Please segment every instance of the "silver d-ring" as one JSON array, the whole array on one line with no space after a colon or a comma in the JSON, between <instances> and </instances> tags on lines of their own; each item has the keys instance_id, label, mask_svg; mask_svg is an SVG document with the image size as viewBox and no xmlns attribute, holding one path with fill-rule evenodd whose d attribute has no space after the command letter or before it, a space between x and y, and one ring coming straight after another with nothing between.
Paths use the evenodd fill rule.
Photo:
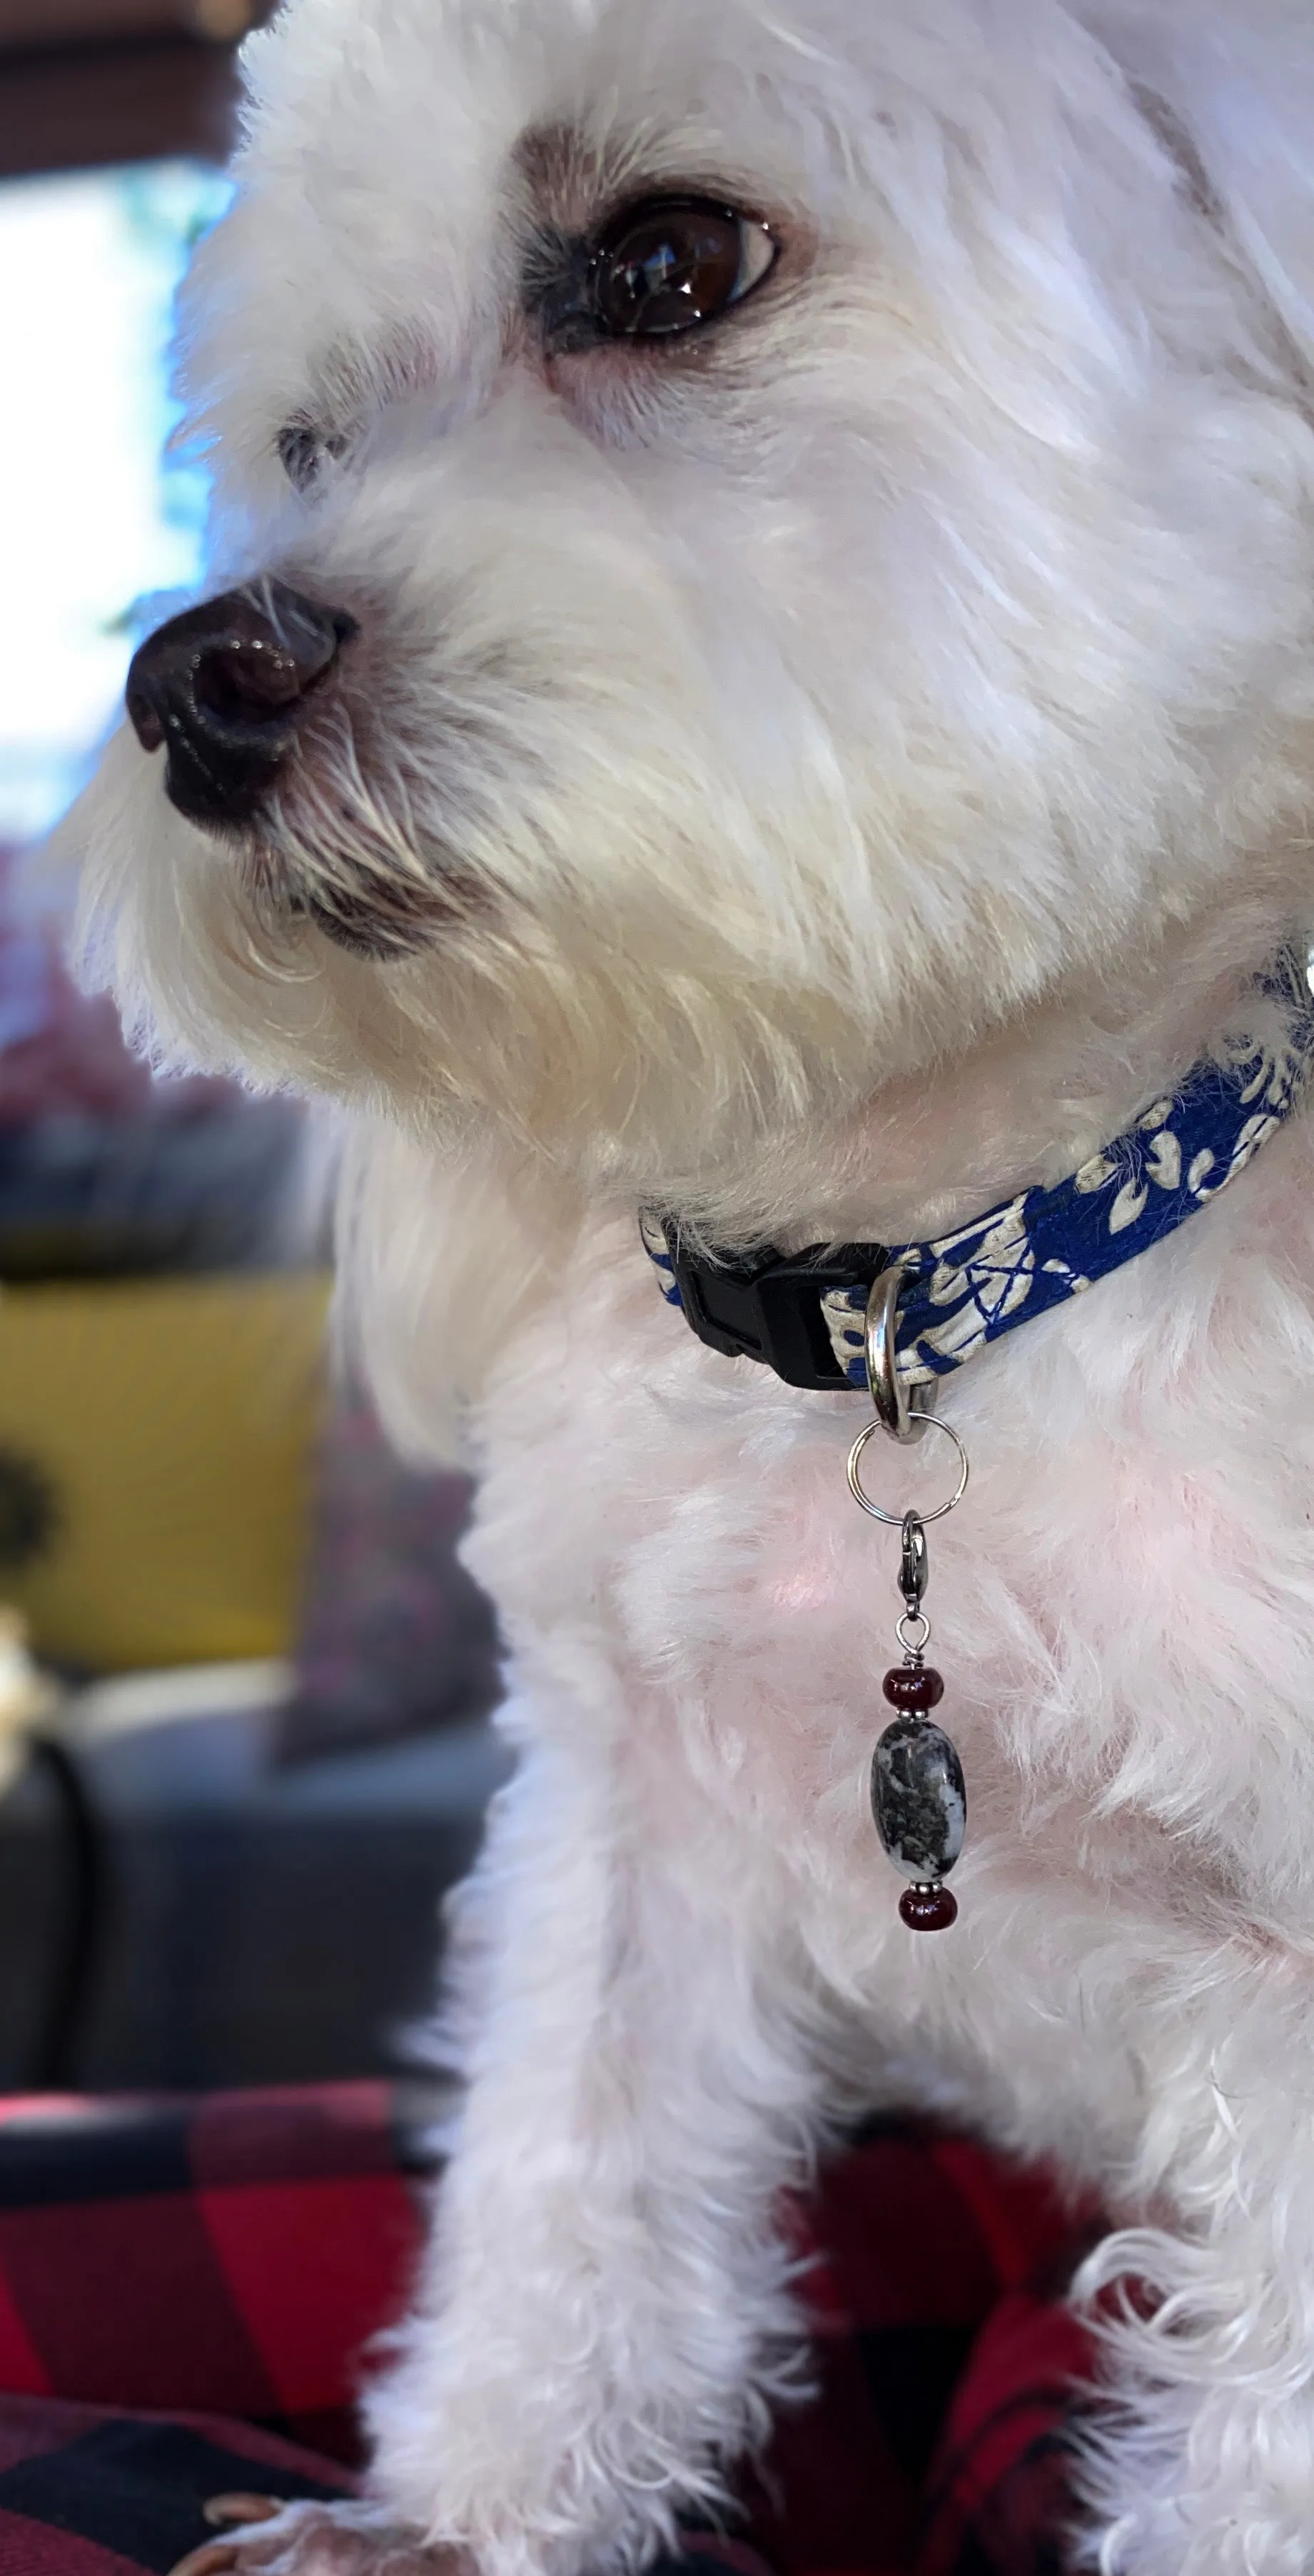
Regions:
<instances>
[{"instance_id":1,"label":"silver d-ring","mask_svg":"<svg viewBox=\"0 0 1314 2576\"><path fill-rule=\"evenodd\" d=\"M872 1517L889 1526L902 1527L905 1511L890 1511L874 1502L863 1489L859 1473L860 1461L867 1444L882 1426L879 1420L867 1424L857 1437L849 1454L847 1472L850 1490L862 1509ZM969 1478L969 1462L963 1442L950 1423L933 1414L925 1417L925 1427L938 1430L950 1439L959 1456L960 1472L957 1487L950 1498L932 1510L919 1510L918 1517L924 1526L937 1521L955 1508L965 1494Z\"/></svg>"},{"instance_id":2,"label":"silver d-ring","mask_svg":"<svg viewBox=\"0 0 1314 2576\"><path fill-rule=\"evenodd\" d=\"M909 1274L896 1264L876 1275L866 1306L864 1350L869 1388L881 1427L898 1441L907 1445L920 1440L932 1411L936 1390L935 1385L916 1390L912 1402L897 1367L896 1322L900 1294Z\"/></svg>"}]
</instances>

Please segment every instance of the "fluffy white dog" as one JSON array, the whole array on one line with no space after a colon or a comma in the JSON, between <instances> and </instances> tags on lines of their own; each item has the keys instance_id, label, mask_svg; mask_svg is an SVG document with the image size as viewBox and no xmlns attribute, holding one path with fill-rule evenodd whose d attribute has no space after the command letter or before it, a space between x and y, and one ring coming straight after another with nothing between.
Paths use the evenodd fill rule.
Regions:
<instances>
[{"instance_id":1,"label":"fluffy white dog","mask_svg":"<svg viewBox=\"0 0 1314 2576\"><path fill-rule=\"evenodd\" d=\"M344 1291L396 1439L437 1457L459 1418L482 1481L470 1562L501 1605L519 1766L459 1915L459 2012L470 2090L418 2307L373 2398L373 2502L303 2509L213 2547L208 2567L419 2574L454 2551L481 2576L576 2576L638 2565L722 2485L794 2372L799 2318L776 2205L853 2102L928 2101L1096 2187L1121 2223L1097 2268L1142 2286L1104 2321L1115 2407L1086 2439L1087 2551L1133 2576L1295 2576L1314 2560L1314 1148L1301 1114L1173 1238L969 1361L944 1398L975 1477L935 1546L936 1650L973 1803L955 1930L910 1934L865 1801L898 1559L844 1487L862 1394L805 1391L700 1344L657 1293L635 1212L656 1205L703 1246L922 1240L1085 1164L1205 1057L1282 1044L1284 1004L1255 979L1314 919L1314 17L1302 0L297 0L247 51L252 113L235 208L196 262L188 381L219 479L213 599L144 649L124 730L82 810L92 959L163 1053L335 1095L352 1115ZM948 1451L932 1440L877 1462L892 1505L938 1500Z\"/></svg>"}]
</instances>

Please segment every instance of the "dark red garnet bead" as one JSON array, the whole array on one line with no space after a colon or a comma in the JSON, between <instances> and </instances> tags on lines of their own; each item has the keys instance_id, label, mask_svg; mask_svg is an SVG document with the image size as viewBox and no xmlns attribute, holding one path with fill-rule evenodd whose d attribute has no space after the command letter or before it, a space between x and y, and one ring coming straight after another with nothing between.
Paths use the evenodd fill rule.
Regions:
<instances>
[{"instance_id":1,"label":"dark red garnet bead","mask_svg":"<svg viewBox=\"0 0 1314 2576\"><path fill-rule=\"evenodd\" d=\"M950 1927L957 1918L958 1908L953 1894L944 1885L916 1883L905 1888L899 1899L899 1913L906 1926L916 1931L932 1931Z\"/></svg>"},{"instance_id":2,"label":"dark red garnet bead","mask_svg":"<svg viewBox=\"0 0 1314 2576\"><path fill-rule=\"evenodd\" d=\"M939 1672L929 1667L904 1666L892 1669L885 1674L882 1686L885 1697L897 1710L925 1712L936 1706L943 1697L944 1689L943 1679Z\"/></svg>"}]
</instances>

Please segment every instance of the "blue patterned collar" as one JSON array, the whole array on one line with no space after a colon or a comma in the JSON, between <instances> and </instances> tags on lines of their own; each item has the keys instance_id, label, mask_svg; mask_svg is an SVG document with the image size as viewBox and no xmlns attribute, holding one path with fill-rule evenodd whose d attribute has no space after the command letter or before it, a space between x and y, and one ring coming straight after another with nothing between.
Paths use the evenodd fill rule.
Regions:
<instances>
[{"instance_id":1,"label":"blue patterned collar","mask_svg":"<svg viewBox=\"0 0 1314 2576\"><path fill-rule=\"evenodd\" d=\"M1314 1005L1302 965L1291 953L1272 968L1261 989L1288 1004L1287 1030L1274 1044L1253 1047L1235 1060L1198 1063L1176 1093L1156 1099L1128 1130L1055 1187L1026 1189L964 1226L928 1242L853 1245L785 1257L768 1250L746 1262L708 1258L682 1243L676 1221L644 1216L641 1229L665 1296L715 1350L765 1361L790 1383L811 1388L866 1387L864 1316L873 1278L895 1264L906 1272L896 1327L898 1373L908 1389L951 1373L985 1345L1088 1288L1171 1233L1226 1188L1300 1102L1314 1055Z\"/></svg>"}]
</instances>

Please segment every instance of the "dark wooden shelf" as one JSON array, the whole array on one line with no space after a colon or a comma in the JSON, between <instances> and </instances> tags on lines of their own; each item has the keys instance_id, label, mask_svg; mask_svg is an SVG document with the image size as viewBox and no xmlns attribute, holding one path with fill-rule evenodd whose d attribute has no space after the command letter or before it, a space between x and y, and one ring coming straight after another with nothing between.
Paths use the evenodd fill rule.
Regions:
<instances>
[{"instance_id":1,"label":"dark wooden shelf","mask_svg":"<svg viewBox=\"0 0 1314 2576\"><path fill-rule=\"evenodd\" d=\"M0 50L16 48L47 52L70 44L109 43L152 37L185 35L219 43L235 42L264 13L257 0L0 0Z\"/></svg>"},{"instance_id":2,"label":"dark wooden shelf","mask_svg":"<svg viewBox=\"0 0 1314 2576\"><path fill-rule=\"evenodd\" d=\"M236 87L232 42L267 13L269 0L0 0L0 178L189 154L221 162L231 144Z\"/></svg>"},{"instance_id":3,"label":"dark wooden shelf","mask_svg":"<svg viewBox=\"0 0 1314 2576\"><path fill-rule=\"evenodd\" d=\"M230 146L235 98L235 72L227 51L181 39L82 49L65 54L0 56L0 178L189 154L222 162Z\"/></svg>"}]
</instances>

